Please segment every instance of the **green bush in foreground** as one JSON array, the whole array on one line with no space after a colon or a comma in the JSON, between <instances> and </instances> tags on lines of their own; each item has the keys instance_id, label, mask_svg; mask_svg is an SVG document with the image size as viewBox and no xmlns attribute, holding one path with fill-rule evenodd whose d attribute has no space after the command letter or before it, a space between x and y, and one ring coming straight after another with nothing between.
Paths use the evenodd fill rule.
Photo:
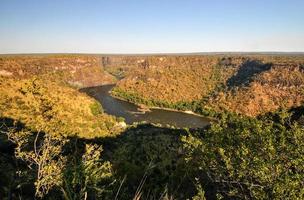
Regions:
<instances>
[{"instance_id":1,"label":"green bush in foreground","mask_svg":"<svg viewBox=\"0 0 304 200\"><path fill-rule=\"evenodd\" d=\"M302 144L304 137L304 128L297 123L290 114L282 112L278 114L261 117L261 119L231 115L223 116L219 122L214 122L208 129L192 131L161 128L150 125L140 125L132 127L115 138L86 140L76 137L71 138L57 137L42 133L32 132L25 128L21 128L16 125L9 134L10 139L15 143L15 162L21 163L15 169L15 174L12 166L1 164L16 179L6 184L6 191L10 191L14 195L20 194L24 197L42 197L46 199L116 199L189 199L303 199L304 192L303 188L304 164L303 158L304 148ZM32 195L21 191L18 187L24 188L27 183L32 183L35 190ZM9 157L0 157L2 162ZM2 194L9 194L3 190L0 190ZM1 174L6 174L1 169Z\"/></svg>"},{"instance_id":2,"label":"green bush in foreground","mask_svg":"<svg viewBox=\"0 0 304 200\"><path fill-rule=\"evenodd\" d=\"M184 145L188 153L187 161L189 165L193 166L195 176L206 188L210 187L214 188L214 195L231 199L304 199L304 161L303 157L304 153L304 128L295 122L290 122L290 116L285 113L281 113L279 122L258 120L253 118L229 116L214 124L205 132L201 135L197 134L183 137Z\"/></svg>"},{"instance_id":3,"label":"green bush in foreground","mask_svg":"<svg viewBox=\"0 0 304 200\"><path fill-rule=\"evenodd\" d=\"M108 150L110 153L109 157L117 176L121 180L126 177L119 193L119 199L131 199L135 196L141 195L141 199L164 199L166 195L178 199L185 199L191 195L195 189L192 182L187 177L187 167L183 156L182 143L180 140L180 135L186 134L186 131L161 128L150 125L138 125L137 127L131 128L124 133L111 143L114 146Z\"/></svg>"}]
</instances>

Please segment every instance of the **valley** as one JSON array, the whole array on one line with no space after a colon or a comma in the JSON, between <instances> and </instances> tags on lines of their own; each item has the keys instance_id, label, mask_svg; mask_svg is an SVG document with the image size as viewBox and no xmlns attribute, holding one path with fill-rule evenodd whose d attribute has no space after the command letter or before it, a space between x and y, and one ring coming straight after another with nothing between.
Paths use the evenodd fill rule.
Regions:
<instances>
[{"instance_id":1,"label":"valley","mask_svg":"<svg viewBox=\"0 0 304 200\"><path fill-rule=\"evenodd\" d=\"M164 108L150 108L137 105L124 100L121 100L111 96L110 92L116 85L103 85L105 86L93 87L79 90L81 91L96 99L96 100L100 102L105 112L106 113L118 117L122 117L129 124L143 122L149 123L158 124L162 126L171 126L179 128L202 128L209 124L209 119L202 116L189 113L182 112L177 110L172 110Z\"/></svg>"},{"instance_id":2,"label":"valley","mask_svg":"<svg viewBox=\"0 0 304 200\"><path fill-rule=\"evenodd\" d=\"M304 160L304 54L212 54L204 55L97 55L74 54L42 55L0 55L0 178L0 199L7 199L90 199L191 199L195 200L216 199L303 199Z\"/></svg>"}]
</instances>

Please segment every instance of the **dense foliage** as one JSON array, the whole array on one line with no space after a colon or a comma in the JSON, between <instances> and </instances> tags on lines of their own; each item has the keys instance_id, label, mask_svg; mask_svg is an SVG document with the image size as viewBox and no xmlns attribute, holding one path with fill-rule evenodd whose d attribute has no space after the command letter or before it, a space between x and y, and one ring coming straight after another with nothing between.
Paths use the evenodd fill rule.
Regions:
<instances>
[{"instance_id":1,"label":"dense foliage","mask_svg":"<svg viewBox=\"0 0 304 200\"><path fill-rule=\"evenodd\" d=\"M213 186L215 194L226 198L237 199L303 199L304 195L303 183L304 177L304 148L303 144L304 134L304 127L295 121L290 121L290 114L282 112L276 115L278 122L265 117L261 120L244 117L238 117L230 115L223 119L218 123L214 124L206 131L202 134L198 133L183 138L188 155L186 159L189 164L196 167L195 178L207 187Z\"/></svg>"},{"instance_id":2,"label":"dense foliage","mask_svg":"<svg viewBox=\"0 0 304 200\"><path fill-rule=\"evenodd\" d=\"M19 80L8 78L0 78L0 120L1 139L0 143L1 155L1 187L1 199L14 199L20 196L24 199L36 197L48 197L53 198L59 195L68 199L82 199L87 195L101 196L102 181L111 177L111 163L99 161L102 150L102 146L94 144L88 144L78 145L77 141L92 138L113 137L121 131L116 119L103 113L101 105L92 99L74 89L67 87L63 82L46 80L41 77L34 77L27 80Z\"/></svg>"},{"instance_id":3,"label":"dense foliage","mask_svg":"<svg viewBox=\"0 0 304 200\"><path fill-rule=\"evenodd\" d=\"M76 90L68 87L62 83L57 81L48 81L38 77L36 77L31 79L18 81L8 78L0 78L0 92L1 96L0 103L0 113L2 117L6 117L14 119L26 124L26 126L37 132L43 131L50 134L70 136L75 135L86 138L106 136L110 134L115 134L115 125L116 121L114 117L104 114L101 107L97 102L85 95L80 93Z\"/></svg>"},{"instance_id":4,"label":"dense foliage","mask_svg":"<svg viewBox=\"0 0 304 200\"><path fill-rule=\"evenodd\" d=\"M217 112L207 104L208 98L204 98L200 100L194 100L189 102L185 101L176 102L174 103L169 101L161 100L150 99L146 99L142 97L135 92L125 91L119 88L120 87L115 87L111 92L111 93L114 97L118 98L134 103L141 105L147 106L151 108L155 107L162 108L168 108L176 110L187 111L192 111L196 113L204 116L213 117L219 117L219 116L228 112L225 108L221 108L221 112Z\"/></svg>"},{"instance_id":5,"label":"dense foliage","mask_svg":"<svg viewBox=\"0 0 304 200\"><path fill-rule=\"evenodd\" d=\"M187 167L184 161L184 153L180 136L185 135L187 131L155 127L151 125L139 125L130 128L120 136L111 142L106 152L106 156L110 159L116 174L119 180L123 180L119 195L119 199L131 199L137 196L141 199L162 199L171 198L186 199L195 189L192 182L187 178Z\"/></svg>"}]
</instances>

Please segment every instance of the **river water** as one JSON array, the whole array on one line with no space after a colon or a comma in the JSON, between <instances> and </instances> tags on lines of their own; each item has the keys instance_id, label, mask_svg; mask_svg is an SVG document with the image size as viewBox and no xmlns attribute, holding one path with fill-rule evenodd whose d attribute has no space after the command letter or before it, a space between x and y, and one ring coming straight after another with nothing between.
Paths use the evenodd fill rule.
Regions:
<instances>
[{"instance_id":1,"label":"river water","mask_svg":"<svg viewBox=\"0 0 304 200\"><path fill-rule=\"evenodd\" d=\"M204 127L209 124L210 120L207 118L181 112L170 111L161 109L151 109L151 112L147 112L143 113L138 110L139 107L135 104L120 100L115 98L111 96L109 92L116 85L105 85L101 86L93 87L81 89L81 91L86 93L100 102L105 112L105 113L119 117L124 117L126 124L131 124L137 122L145 121L149 123L158 123L162 125L169 125L181 128L187 127L190 128L200 128Z\"/></svg>"}]
</instances>

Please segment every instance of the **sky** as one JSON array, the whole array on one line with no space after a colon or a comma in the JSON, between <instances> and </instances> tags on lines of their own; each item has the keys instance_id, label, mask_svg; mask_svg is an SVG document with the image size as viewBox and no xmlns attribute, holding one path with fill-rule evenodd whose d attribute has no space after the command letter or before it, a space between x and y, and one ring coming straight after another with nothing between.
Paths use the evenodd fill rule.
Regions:
<instances>
[{"instance_id":1,"label":"sky","mask_svg":"<svg viewBox=\"0 0 304 200\"><path fill-rule=\"evenodd\" d=\"M205 52L275 51L294 52L304 52L304 0L136 0L0 0L0 54L19 53L170 53Z\"/></svg>"}]
</instances>

